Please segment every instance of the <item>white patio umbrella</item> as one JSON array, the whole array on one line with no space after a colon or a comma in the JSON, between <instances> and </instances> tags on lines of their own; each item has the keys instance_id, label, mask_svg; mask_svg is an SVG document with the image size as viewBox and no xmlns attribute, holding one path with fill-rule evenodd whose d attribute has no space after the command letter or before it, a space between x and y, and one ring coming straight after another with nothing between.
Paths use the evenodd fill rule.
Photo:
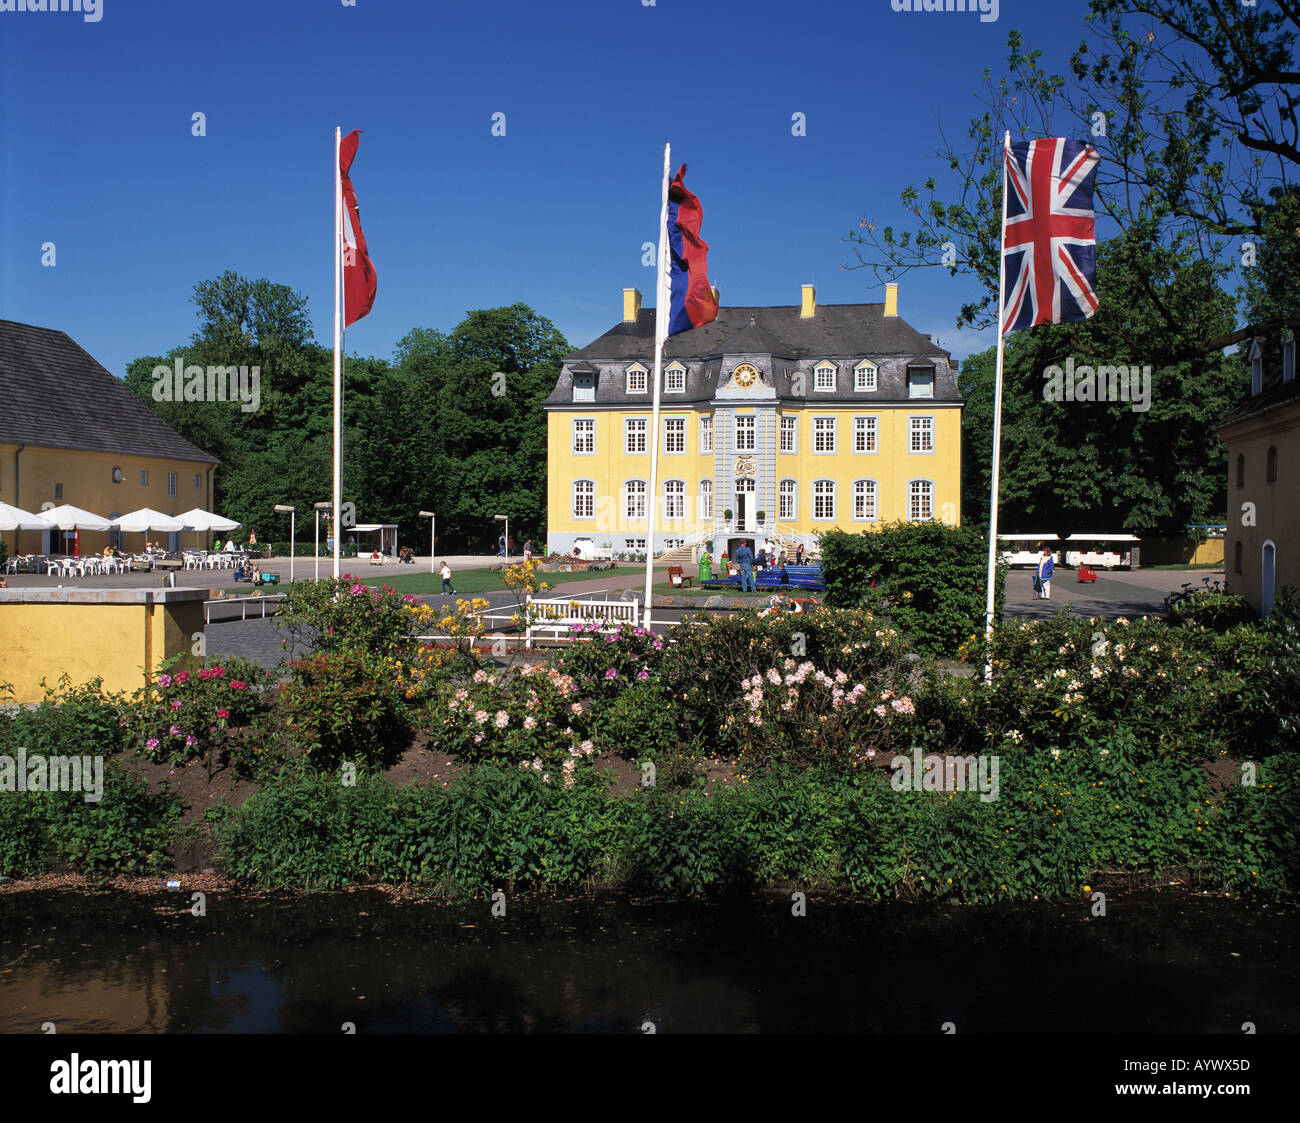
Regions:
<instances>
[{"instance_id":1,"label":"white patio umbrella","mask_svg":"<svg viewBox=\"0 0 1300 1123\"><path fill-rule=\"evenodd\" d=\"M186 529L186 524L179 519L148 508L143 508L118 517L117 523L124 533L143 533L147 535L151 530L163 533L178 533Z\"/></svg>"},{"instance_id":2,"label":"white patio umbrella","mask_svg":"<svg viewBox=\"0 0 1300 1123\"><path fill-rule=\"evenodd\" d=\"M64 532L84 530L93 531L108 531L116 523L70 504L64 504L43 511L42 515Z\"/></svg>"},{"instance_id":3,"label":"white patio umbrella","mask_svg":"<svg viewBox=\"0 0 1300 1123\"><path fill-rule=\"evenodd\" d=\"M219 531L223 533L227 533L239 528L242 524L199 508L194 508L175 517L184 523L187 528L195 531L196 537L204 531Z\"/></svg>"},{"instance_id":4,"label":"white patio umbrella","mask_svg":"<svg viewBox=\"0 0 1300 1123\"><path fill-rule=\"evenodd\" d=\"M104 518L70 504L65 504L41 512L42 516L52 522L61 530L70 530L107 531L117 525L115 521Z\"/></svg>"},{"instance_id":5,"label":"white patio umbrella","mask_svg":"<svg viewBox=\"0 0 1300 1123\"><path fill-rule=\"evenodd\" d=\"M18 553L19 536L17 532L25 529L36 530L56 530L55 524L43 516L0 502L0 531L15 531L15 553Z\"/></svg>"}]
</instances>

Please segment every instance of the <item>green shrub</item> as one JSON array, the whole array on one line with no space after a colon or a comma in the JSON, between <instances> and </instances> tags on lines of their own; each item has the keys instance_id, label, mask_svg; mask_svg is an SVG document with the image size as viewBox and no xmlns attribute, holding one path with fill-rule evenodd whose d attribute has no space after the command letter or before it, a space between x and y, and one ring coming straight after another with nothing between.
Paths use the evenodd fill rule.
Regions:
<instances>
[{"instance_id":1,"label":"green shrub","mask_svg":"<svg viewBox=\"0 0 1300 1123\"><path fill-rule=\"evenodd\" d=\"M105 876L150 873L167 867L170 863L168 851L181 815L180 801L168 792L149 793L143 781L125 774L115 762L109 762L104 769L104 788L101 800L87 803L82 792L51 792L43 794L49 836L54 842L56 857L81 874Z\"/></svg>"},{"instance_id":2,"label":"green shrub","mask_svg":"<svg viewBox=\"0 0 1300 1123\"><path fill-rule=\"evenodd\" d=\"M402 686L394 676L392 665L380 655L351 648L318 652L290 663L291 676L279 699L290 731L318 767L332 767L342 761L390 763L411 744L413 717Z\"/></svg>"},{"instance_id":3,"label":"green shrub","mask_svg":"<svg viewBox=\"0 0 1300 1123\"><path fill-rule=\"evenodd\" d=\"M885 597L890 602L890 621L919 651L936 656L953 656L971 633L983 631L986 605L987 543L983 533L976 527L954 527L937 522L915 523L896 522L854 535L834 530L820 537L828 605L844 608L872 606ZM1005 566L998 566L995 589L995 617L1000 614L1004 595Z\"/></svg>"},{"instance_id":4,"label":"green shrub","mask_svg":"<svg viewBox=\"0 0 1300 1123\"><path fill-rule=\"evenodd\" d=\"M12 755L17 748L25 748L29 753L77 755L114 755L128 745L128 722L133 710L130 701L125 694L103 694L101 678L75 686L65 673L57 688L47 686L44 699L33 708L21 707L0 716L0 751Z\"/></svg>"},{"instance_id":5,"label":"green shrub","mask_svg":"<svg viewBox=\"0 0 1300 1123\"><path fill-rule=\"evenodd\" d=\"M44 872L47 868L50 845L43 812L42 797L26 792L0 792L0 874L13 878L31 877Z\"/></svg>"}]
</instances>

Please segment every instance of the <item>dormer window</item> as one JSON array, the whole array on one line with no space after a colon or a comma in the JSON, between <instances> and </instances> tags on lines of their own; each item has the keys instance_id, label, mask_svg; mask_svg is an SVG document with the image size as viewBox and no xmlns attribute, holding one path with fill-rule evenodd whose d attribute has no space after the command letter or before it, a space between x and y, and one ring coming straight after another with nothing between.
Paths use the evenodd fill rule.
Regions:
<instances>
[{"instance_id":1,"label":"dormer window","mask_svg":"<svg viewBox=\"0 0 1300 1123\"><path fill-rule=\"evenodd\" d=\"M638 363L627 369L627 393L647 393L648 369Z\"/></svg>"},{"instance_id":2,"label":"dormer window","mask_svg":"<svg viewBox=\"0 0 1300 1123\"><path fill-rule=\"evenodd\" d=\"M854 368L854 392L875 392L878 388L878 367L865 359Z\"/></svg>"},{"instance_id":3,"label":"dormer window","mask_svg":"<svg viewBox=\"0 0 1300 1123\"><path fill-rule=\"evenodd\" d=\"M665 369L665 393L684 393L686 386L686 368L678 362L674 362Z\"/></svg>"},{"instance_id":4,"label":"dormer window","mask_svg":"<svg viewBox=\"0 0 1300 1123\"><path fill-rule=\"evenodd\" d=\"M1263 377L1263 361L1262 350L1258 341L1253 344L1250 354L1251 374L1251 395L1255 396L1262 392Z\"/></svg>"},{"instance_id":5,"label":"dormer window","mask_svg":"<svg viewBox=\"0 0 1300 1123\"><path fill-rule=\"evenodd\" d=\"M1282 345L1282 380L1284 384L1293 381L1295 377L1296 344L1293 332L1288 332L1283 336Z\"/></svg>"},{"instance_id":6,"label":"dormer window","mask_svg":"<svg viewBox=\"0 0 1300 1123\"><path fill-rule=\"evenodd\" d=\"M836 366L829 362L824 361L817 364L814 370L814 392L833 392L836 387Z\"/></svg>"},{"instance_id":7,"label":"dormer window","mask_svg":"<svg viewBox=\"0 0 1300 1123\"><path fill-rule=\"evenodd\" d=\"M573 373L573 401L595 401L595 373L585 372L587 373Z\"/></svg>"},{"instance_id":8,"label":"dormer window","mask_svg":"<svg viewBox=\"0 0 1300 1123\"><path fill-rule=\"evenodd\" d=\"M916 367L909 368L907 373L908 393L908 398L934 398L934 367Z\"/></svg>"}]
</instances>

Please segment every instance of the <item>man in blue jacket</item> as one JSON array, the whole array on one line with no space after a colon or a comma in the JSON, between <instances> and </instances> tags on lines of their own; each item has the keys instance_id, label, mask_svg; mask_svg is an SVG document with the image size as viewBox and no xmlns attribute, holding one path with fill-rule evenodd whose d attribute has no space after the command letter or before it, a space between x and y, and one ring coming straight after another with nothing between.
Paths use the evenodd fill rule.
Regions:
<instances>
[{"instance_id":1,"label":"man in blue jacket","mask_svg":"<svg viewBox=\"0 0 1300 1123\"><path fill-rule=\"evenodd\" d=\"M1050 583L1054 567L1054 556L1045 549L1038 568L1038 575L1041 587L1039 594L1040 599L1050 599Z\"/></svg>"},{"instance_id":2,"label":"man in blue jacket","mask_svg":"<svg viewBox=\"0 0 1300 1123\"><path fill-rule=\"evenodd\" d=\"M754 555L746 542L742 542L735 552L732 559L739 569L741 581L741 592L758 591L753 570Z\"/></svg>"}]
</instances>

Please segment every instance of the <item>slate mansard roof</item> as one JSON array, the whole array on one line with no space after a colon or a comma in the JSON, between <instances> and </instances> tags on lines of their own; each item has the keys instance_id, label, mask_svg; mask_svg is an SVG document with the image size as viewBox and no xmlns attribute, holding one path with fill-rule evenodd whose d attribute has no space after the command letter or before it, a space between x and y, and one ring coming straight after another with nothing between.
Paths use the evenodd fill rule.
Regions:
<instances>
[{"instance_id":1,"label":"slate mansard roof","mask_svg":"<svg viewBox=\"0 0 1300 1123\"><path fill-rule=\"evenodd\" d=\"M663 405L709 402L736 364L749 361L758 368L764 384L775 389L778 400L815 406L836 403L907 402L907 368L934 368L934 402L963 404L950 354L896 316L884 316L884 304L818 305L813 316L801 319L800 306L754 307L722 307L713 323L667 338L664 349L664 369L675 360L687 368L686 392L663 394ZM566 358L557 385L544 404L556 408L573 406L573 374L596 374L595 400L581 405L649 405L650 394L627 392L625 372L634 362L653 369L655 309L642 308L636 320L621 322L590 344ZM854 367L866 358L878 368L878 390L870 392L854 392ZM837 365L835 391L814 391L814 367L824 359ZM793 376L803 373L804 394L792 395Z\"/></svg>"},{"instance_id":2,"label":"slate mansard roof","mask_svg":"<svg viewBox=\"0 0 1300 1123\"><path fill-rule=\"evenodd\" d=\"M217 464L221 461L180 436L64 332L0 319L0 442Z\"/></svg>"}]
</instances>

